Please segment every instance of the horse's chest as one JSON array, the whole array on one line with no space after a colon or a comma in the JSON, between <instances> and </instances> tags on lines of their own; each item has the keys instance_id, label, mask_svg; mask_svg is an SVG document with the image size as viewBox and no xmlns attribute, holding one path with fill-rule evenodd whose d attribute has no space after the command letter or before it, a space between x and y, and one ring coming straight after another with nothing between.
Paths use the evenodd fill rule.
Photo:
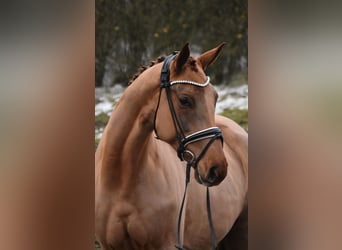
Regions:
<instances>
[{"instance_id":1,"label":"horse's chest","mask_svg":"<svg viewBox=\"0 0 342 250\"><path fill-rule=\"evenodd\" d=\"M176 215L174 211L176 211L175 206L169 203L153 203L147 204L148 202L143 204L138 199L134 200L125 200L117 201L112 208L106 224L105 240L108 244L116 249L160 249L167 242L173 242Z\"/></svg>"}]
</instances>

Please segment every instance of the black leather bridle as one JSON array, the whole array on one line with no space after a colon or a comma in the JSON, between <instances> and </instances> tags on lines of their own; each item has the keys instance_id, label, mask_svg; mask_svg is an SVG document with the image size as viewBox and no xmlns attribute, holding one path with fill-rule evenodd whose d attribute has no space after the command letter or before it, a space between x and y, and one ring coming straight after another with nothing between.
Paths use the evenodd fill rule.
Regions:
<instances>
[{"instance_id":1,"label":"black leather bridle","mask_svg":"<svg viewBox=\"0 0 342 250\"><path fill-rule=\"evenodd\" d=\"M180 160L187 162L186 169L186 179L185 188L181 205L178 218L177 233L177 245L175 246L177 249L184 250L180 238L180 231L181 219L188 185L190 178L190 174L191 166L194 167L199 179L204 184L198 171L198 163L203 157L211 145L216 139L220 139L223 147L223 137L220 128L216 127L211 127L198 131L186 136L185 135L174 108L171 96L171 86L178 84L186 84L198 87L205 87L209 84L210 78L207 76L206 82L201 83L185 80L170 81L170 66L172 61L176 56L178 52L175 52L166 58L163 64L161 72L161 78L160 89L157 106L154 116L154 132L158 140L159 136L156 127L156 118L159 107L162 89L165 89L169 107L174 126L176 133L176 138L178 143L177 154ZM209 190L207 186L207 211L213 249L217 248L216 238L212 221L210 203ZM188 145L205 139L210 139L197 157L191 150L187 149Z\"/></svg>"}]
</instances>

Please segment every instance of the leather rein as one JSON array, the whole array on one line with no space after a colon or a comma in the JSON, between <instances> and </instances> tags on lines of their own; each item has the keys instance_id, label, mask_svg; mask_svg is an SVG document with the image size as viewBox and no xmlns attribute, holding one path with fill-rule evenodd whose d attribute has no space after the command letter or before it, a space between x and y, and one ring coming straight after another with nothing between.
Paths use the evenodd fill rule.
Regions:
<instances>
[{"instance_id":1,"label":"leather rein","mask_svg":"<svg viewBox=\"0 0 342 250\"><path fill-rule=\"evenodd\" d=\"M168 103L174 126L176 133L176 137L178 144L177 155L181 161L186 161L186 173L185 188L179 212L177 228L177 243L175 247L180 250L185 250L183 247L181 242L180 231L182 215L187 191L188 184L190 180L190 175L191 167L194 167L196 173L203 185L201 177L198 170L198 163L206 153L210 146L216 139L220 139L223 147L223 137L220 128L216 127L212 127L201 130L185 136L181 125L175 111L171 96L171 86L178 84L186 84L198 87L205 87L209 84L210 78L207 76L206 82L201 83L185 80L170 81L170 66L172 61L176 56L178 52L174 52L166 58L163 64L161 72L161 79L159 96L156 110L154 116L154 132L157 139L160 139L157 132L156 125L156 118L159 107L162 89L165 89ZM206 199L207 211L213 249L217 248L216 238L212 220L209 189L207 185ZM187 149L188 145L204 139L210 139L197 157L191 150Z\"/></svg>"}]
</instances>

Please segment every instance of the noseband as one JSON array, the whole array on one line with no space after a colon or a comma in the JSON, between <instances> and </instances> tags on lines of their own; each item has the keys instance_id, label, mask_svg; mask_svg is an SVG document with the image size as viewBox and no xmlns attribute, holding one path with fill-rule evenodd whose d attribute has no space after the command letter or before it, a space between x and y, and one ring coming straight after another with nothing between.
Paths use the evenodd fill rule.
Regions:
<instances>
[{"instance_id":1,"label":"noseband","mask_svg":"<svg viewBox=\"0 0 342 250\"><path fill-rule=\"evenodd\" d=\"M223 147L223 137L220 128L216 127L212 127L201 130L185 136L184 132L175 111L171 96L171 86L178 84L183 84L192 85L198 87L206 87L210 81L209 75L204 83L200 83L186 80L182 80L170 81L170 66L172 61L176 56L178 52L175 52L166 58L163 64L161 72L161 78L160 89L157 106L154 116L154 132L158 140L159 138L156 128L156 118L159 107L162 89L165 89L170 111L176 133L176 138L178 143L177 154L180 160L187 162L185 188L181 205L178 218L177 233L177 243L175 247L180 250L184 250L181 243L180 236L180 229L182 213L187 190L187 187L190 180L190 174L191 166L193 166L198 175L200 182L203 182L198 170L198 163L206 153L210 146L216 139L220 139ZM213 226L211 214L209 190L207 186L207 191L206 198L208 218L213 249L217 248L216 238ZM197 157L191 150L187 149L187 145L206 139L210 139Z\"/></svg>"}]
</instances>

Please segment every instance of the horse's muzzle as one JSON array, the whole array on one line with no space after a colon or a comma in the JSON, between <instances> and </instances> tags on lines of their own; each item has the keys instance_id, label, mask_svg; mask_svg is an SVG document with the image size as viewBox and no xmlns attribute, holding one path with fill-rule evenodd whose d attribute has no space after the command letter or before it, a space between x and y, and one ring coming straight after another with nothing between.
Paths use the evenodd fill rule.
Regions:
<instances>
[{"instance_id":1,"label":"horse's muzzle","mask_svg":"<svg viewBox=\"0 0 342 250\"><path fill-rule=\"evenodd\" d=\"M219 185L225 178L227 174L227 162L224 162L224 163L212 165L206 172L207 173L202 173L202 172L198 166L196 169L195 174L195 178L199 183L209 187L212 186Z\"/></svg>"}]
</instances>

